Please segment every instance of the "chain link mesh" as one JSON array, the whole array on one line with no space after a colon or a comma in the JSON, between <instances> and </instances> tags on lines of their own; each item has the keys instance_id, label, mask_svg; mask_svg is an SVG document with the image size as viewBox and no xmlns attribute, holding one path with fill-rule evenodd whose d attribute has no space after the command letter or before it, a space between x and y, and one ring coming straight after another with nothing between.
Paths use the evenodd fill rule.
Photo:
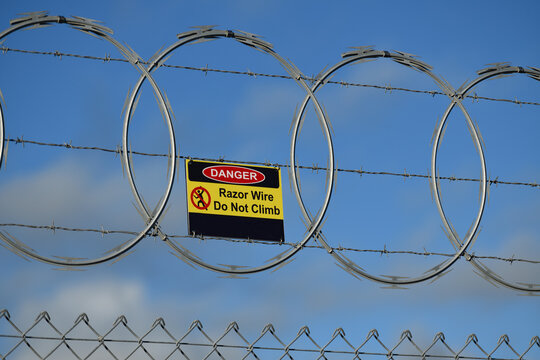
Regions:
<instances>
[{"instance_id":1,"label":"chain link mesh","mask_svg":"<svg viewBox=\"0 0 540 360\"><path fill-rule=\"evenodd\" d=\"M504 360L508 359L531 360L540 358L540 337L534 336L525 348L517 349L510 342L508 335L501 335L493 349L482 346L475 334L469 335L462 345L449 344L442 332L437 333L429 344L421 344L413 338L411 331L405 329L397 341L384 341L376 329L370 331L362 342L356 343L350 339L342 328L338 328L328 337L316 339L307 326L302 327L294 337L285 340L271 324L266 325L259 334L242 334L238 322L232 322L216 336L211 336L200 321L195 321L179 336L175 336L167 327L164 318L157 318L146 331L137 333L125 316L119 316L105 333L97 331L86 314L80 314L67 330L61 331L47 312L42 312L26 330L15 324L7 310L0 310L0 359L16 359L24 352L26 359L42 359L57 358L61 352L61 358L88 359L110 358L115 359L394 359L469 359Z\"/></svg>"}]
</instances>

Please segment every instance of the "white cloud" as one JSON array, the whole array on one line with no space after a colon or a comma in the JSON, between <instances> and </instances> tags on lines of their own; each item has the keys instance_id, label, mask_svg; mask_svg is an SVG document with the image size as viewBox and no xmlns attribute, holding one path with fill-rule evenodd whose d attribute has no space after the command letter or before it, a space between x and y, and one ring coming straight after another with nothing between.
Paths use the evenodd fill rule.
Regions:
<instances>
[{"instance_id":1,"label":"white cloud","mask_svg":"<svg viewBox=\"0 0 540 360\"><path fill-rule=\"evenodd\" d=\"M0 212L4 219L10 218L15 220L22 219L33 223L38 222L44 222L48 224L54 219L73 219L93 213L98 215L105 208L118 204L126 193L124 189L128 188L127 181L119 176L100 174L99 169L91 164L83 166L80 162L64 160L50 166L25 174L15 176L3 184L0 195L5 205L0 208Z\"/></svg>"},{"instance_id":2,"label":"white cloud","mask_svg":"<svg viewBox=\"0 0 540 360\"><path fill-rule=\"evenodd\" d=\"M146 298L143 285L137 281L114 279L103 279L85 283L69 285L60 288L48 298L26 300L21 306L21 314L37 314L46 309L56 323L67 324L75 320L82 310L92 319L92 323L98 328L105 329L115 319L122 314L130 315L145 314L145 309L149 304Z\"/></svg>"}]
</instances>

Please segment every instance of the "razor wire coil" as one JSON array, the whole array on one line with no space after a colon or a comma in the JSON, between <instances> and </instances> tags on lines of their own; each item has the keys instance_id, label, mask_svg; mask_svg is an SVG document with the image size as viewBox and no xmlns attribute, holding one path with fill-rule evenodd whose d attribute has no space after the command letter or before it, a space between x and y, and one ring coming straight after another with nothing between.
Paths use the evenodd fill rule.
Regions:
<instances>
[{"instance_id":1,"label":"razor wire coil","mask_svg":"<svg viewBox=\"0 0 540 360\"><path fill-rule=\"evenodd\" d=\"M133 65L136 70L145 76L150 76L145 67L141 65L139 56L129 48L123 45L112 37L112 30L99 24L94 20L78 17L50 16L45 12L25 13L23 17L9 21L12 26L0 33L0 41L10 34L20 30L36 28L43 26L58 24L66 24L77 30L92 36L96 36L106 41L112 45ZM169 186L161 204L156 207L156 213L148 218L146 226L142 231L123 247L101 257L89 260L75 259L64 259L53 257L45 257L20 244L0 233L0 237L11 246L30 257L51 264L63 266L69 265L74 266L85 266L105 262L125 254L143 238L154 226L164 209L171 190L174 177L175 166L171 172L169 179ZM173 139L171 145L172 161L176 161L176 146L172 129L172 122L161 91L151 76L148 79L162 109L169 122L171 135ZM0 136L1 140L0 149L0 166L1 168L4 154L3 148L5 139L3 111L0 103Z\"/></svg>"},{"instance_id":2,"label":"razor wire coil","mask_svg":"<svg viewBox=\"0 0 540 360\"><path fill-rule=\"evenodd\" d=\"M473 87L485 80L506 75L523 74L540 81L540 69L532 67L515 67L502 63L480 70L478 78L456 90L443 79L433 74L429 65L406 53L375 50L371 47L359 47L342 55L343 59L321 75L313 78L305 77L291 62L287 61L274 51L272 45L262 40L256 35L240 31L218 30L211 27L201 27L178 35L178 41L156 55L148 62L143 61L131 48L122 45L111 36L112 31L93 20L77 17L50 16L43 12L26 14L21 18L11 21L11 27L0 33L0 42L8 35L18 30L56 24L66 24L78 30L106 40L113 45L124 55L125 59L102 58L85 55L31 51L1 47L2 52L22 52L42 55L67 56L97 60L130 62L140 74L136 87L129 95L124 119L122 147L115 150L96 147L75 147L70 144L56 144L5 138L4 112L0 101L0 168L5 158L4 143L32 143L38 145L105 151L119 154L127 172L130 186L140 211L146 218L144 229L131 240L112 250L110 254L99 258L88 260L69 258L49 258L36 253L19 241L0 233L0 238L12 249L37 260L60 266L85 266L101 263L123 256L145 236L158 235L176 252L190 262L214 271L235 275L255 273L282 265L302 248L312 238L316 239L340 264L347 271L378 282L393 285L413 284L441 276L461 257L465 257L485 278L515 290L534 292L540 291L540 286L533 284L510 283L497 275L467 252L468 247L476 240L485 205L488 186L499 183L537 187L536 183L505 182L488 179L483 149L477 125L473 122L463 104L463 99L468 98L508 102L530 105L540 105L539 103L481 97L469 94ZM162 231L159 224L173 187L177 161L182 156L176 154L176 140L171 118L172 109L165 96L150 74L164 65L168 55L181 46L203 40L212 40L219 38L229 38L269 55L279 62L289 75L283 77L265 73L261 76L278 77L293 79L307 92L299 112L295 114L291 139L289 172L292 180L294 192L307 226L307 234L289 250L269 260L267 264L248 268L234 265L224 266L206 263L184 247L170 240L170 236ZM440 87L440 91L429 91L401 88L392 89L433 95L446 95L451 101L441 121L437 124L435 140L433 145L430 176L417 174L381 172L366 172L362 170L336 169L334 162L334 153L329 120L314 93L328 83L389 89L377 85L337 82L329 80L334 73L347 65L373 59L389 59L397 63L426 74ZM340 248L331 246L323 235L321 227L332 195L336 171L429 178L436 202L447 236L456 249L455 255L414 279L397 276L381 277L367 273L358 265L340 254ZM448 116L457 106L464 114L479 156L482 175L480 179L441 177L437 171L437 153ZM140 88L145 81L150 82L167 125L170 143L169 154L135 153L129 145L129 125L134 112ZM476 181L480 183L480 204L477 215L464 239L460 239L444 212L439 192L439 183L441 179L449 180ZM168 181L166 191L155 210L151 211L144 202L136 186L131 167L133 154L152 156L166 156L168 160ZM296 143L306 107L310 101L314 107L328 147L328 167L297 165L296 160ZM302 168L326 171L328 179L323 204L313 217L308 213L303 201L299 186L299 176L297 171ZM204 68L205 72L212 71L253 76L257 73ZM204 70L198 68L167 65L171 67L193 70Z\"/></svg>"}]
</instances>

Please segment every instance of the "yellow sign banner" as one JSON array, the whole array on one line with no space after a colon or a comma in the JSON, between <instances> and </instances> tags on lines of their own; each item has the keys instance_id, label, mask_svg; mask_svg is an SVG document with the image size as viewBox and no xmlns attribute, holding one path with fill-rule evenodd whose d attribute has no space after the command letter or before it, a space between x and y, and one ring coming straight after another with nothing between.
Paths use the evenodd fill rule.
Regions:
<instances>
[{"instance_id":1,"label":"yellow sign banner","mask_svg":"<svg viewBox=\"0 0 540 360\"><path fill-rule=\"evenodd\" d=\"M279 168L220 162L213 162L193 160L186 160L185 164L186 174L186 188L189 231L193 234L283 241L283 223L284 215L281 182L281 173Z\"/></svg>"},{"instance_id":2,"label":"yellow sign banner","mask_svg":"<svg viewBox=\"0 0 540 360\"><path fill-rule=\"evenodd\" d=\"M283 209L281 188L274 189L270 188L254 187L239 185L212 183L206 183L189 181L187 185L187 194L189 194L188 208L188 212L220 215L239 216L260 218L283 219Z\"/></svg>"}]
</instances>

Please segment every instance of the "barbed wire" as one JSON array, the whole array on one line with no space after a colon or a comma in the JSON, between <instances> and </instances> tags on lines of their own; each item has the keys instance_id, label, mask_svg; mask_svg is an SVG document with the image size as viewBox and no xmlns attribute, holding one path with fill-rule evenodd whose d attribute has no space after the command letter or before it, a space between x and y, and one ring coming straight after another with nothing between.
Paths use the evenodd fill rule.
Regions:
<instances>
[{"instance_id":1,"label":"barbed wire","mask_svg":"<svg viewBox=\"0 0 540 360\"><path fill-rule=\"evenodd\" d=\"M81 59L94 60L106 62L118 62L129 63L128 60L121 58L114 58L109 55L104 57L71 53L61 52L57 50L53 51L41 51L12 48L1 45L0 51L3 55L8 52L59 57L57 58L67 57ZM165 64L159 65L167 68L180 69L204 72L206 74L210 72L227 74L240 75L255 77L261 77L285 79L293 80L292 76L248 71L229 70L214 68L177 65ZM390 94L395 91L424 94L434 96L438 95L448 96L444 92L433 90L426 90L414 89L384 85L367 84L361 83L329 80L324 83L345 86L370 88L382 90ZM464 97L477 101L481 100L511 103L519 105L528 105L539 106L540 102L526 101L515 99L496 98L480 96L475 93L472 95L467 95ZM313 83L317 81L317 77L308 77L302 76L302 79ZM141 61L141 63L148 65L150 62Z\"/></svg>"},{"instance_id":2,"label":"barbed wire","mask_svg":"<svg viewBox=\"0 0 540 360\"><path fill-rule=\"evenodd\" d=\"M71 141L62 143L51 143L25 139L21 136L13 139L8 138L5 141L9 143L20 144L24 145L29 144L40 146L57 147L76 150L91 150L112 153L119 155L123 153L122 147L118 146L114 149L110 148L91 146L81 146L73 145ZM395 176L405 178L417 178L430 179L431 175L425 174L410 173L405 170L404 173L384 171L371 171L359 169L336 168L336 172L351 173L355 173L361 175L378 175ZM254 161L234 160L222 158L210 158L194 157L186 155L177 155L177 159L189 159L207 161L219 161L223 162L270 166L285 168L290 168L289 164L274 163L269 161L261 162ZM509 185L526 186L534 188L540 188L540 184L533 182L503 181L496 178L487 180L489 185L499 185L497 184ZM449 176L439 176L438 178L442 180L454 181L477 182L482 181L477 178L473 178ZM157 153L152 153L136 151L129 151L134 155L154 157L169 157L169 154ZM296 168L305 170L320 171L327 171L326 167L315 165L297 165Z\"/></svg>"},{"instance_id":3,"label":"barbed wire","mask_svg":"<svg viewBox=\"0 0 540 360\"><path fill-rule=\"evenodd\" d=\"M159 358L168 359L179 354L186 359L206 359L213 355L223 359L265 359L267 354L273 359L282 358L293 359L297 355L305 356L311 354L314 358L331 360L337 356L350 355L353 360L366 356L392 360L397 360L401 358L469 360L531 360L540 349L540 338L535 335L520 353L511 345L509 337L504 333L490 352L480 345L477 335L473 334L469 335L461 347L452 347L447 343L444 333L438 332L426 347L413 340L413 333L409 330L404 330L393 346L385 344L376 329L372 329L359 345L353 345L342 328L337 328L329 338L317 341L312 335L308 326L301 327L291 341L284 341L272 324L266 325L259 334L243 335L237 322L232 322L216 337L212 337L199 320L194 321L181 336L174 336L168 328L163 318L156 319L147 331L140 335L128 324L128 320L123 314L115 320L109 330L101 333L91 324L88 315L84 313L80 314L68 330L60 331L47 312L40 313L32 324L24 331L12 321L10 313L5 309L0 312L0 339L11 339L17 342L12 347L0 348L0 359L6 360L19 349L25 349L39 359L46 359L65 348L78 359L98 358L100 348L116 359L118 354L114 353L110 345L121 344L131 347L126 359L136 354L140 357L152 359ZM72 345L83 342L93 347L84 355ZM87 335L83 336L77 335L77 331L84 331ZM158 349L151 345L161 345ZM276 345L268 345L269 341ZM46 332L51 335L41 335Z\"/></svg>"},{"instance_id":4,"label":"barbed wire","mask_svg":"<svg viewBox=\"0 0 540 360\"><path fill-rule=\"evenodd\" d=\"M102 235L120 234L131 235L135 235L139 232L124 230L113 230L102 228L98 229L92 228L75 228L55 225L53 221L53 225L37 225L14 223L0 223L0 227L17 227L21 228L49 230L55 232L58 230L72 232L87 232L98 233ZM453 257L454 253L447 253L428 251L425 249L422 251L400 250L388 250L385 244L383 249L363 249L339 246L331 248L331 251L369 253L375 253L381 255L385 255L402 254L428 257L430 256ZM234 243L255 244L277 246L282 246L297 247L299 244L282 241L282 242L269 241L249 239L236 239L211 236L166 234L167 238L174 239L193 239L205 241L210 240L216 240ZM540 264L540 261L522 258L518 258L513 255L510 257L506 257L479 255L473 254L464 255L463 253L462 258L471 259L485 259L501 261L510 263L519 262L534 264ZM313 245L305 244L301 248L329 251L321 245Z\"/></svg>"}]
</instances>

